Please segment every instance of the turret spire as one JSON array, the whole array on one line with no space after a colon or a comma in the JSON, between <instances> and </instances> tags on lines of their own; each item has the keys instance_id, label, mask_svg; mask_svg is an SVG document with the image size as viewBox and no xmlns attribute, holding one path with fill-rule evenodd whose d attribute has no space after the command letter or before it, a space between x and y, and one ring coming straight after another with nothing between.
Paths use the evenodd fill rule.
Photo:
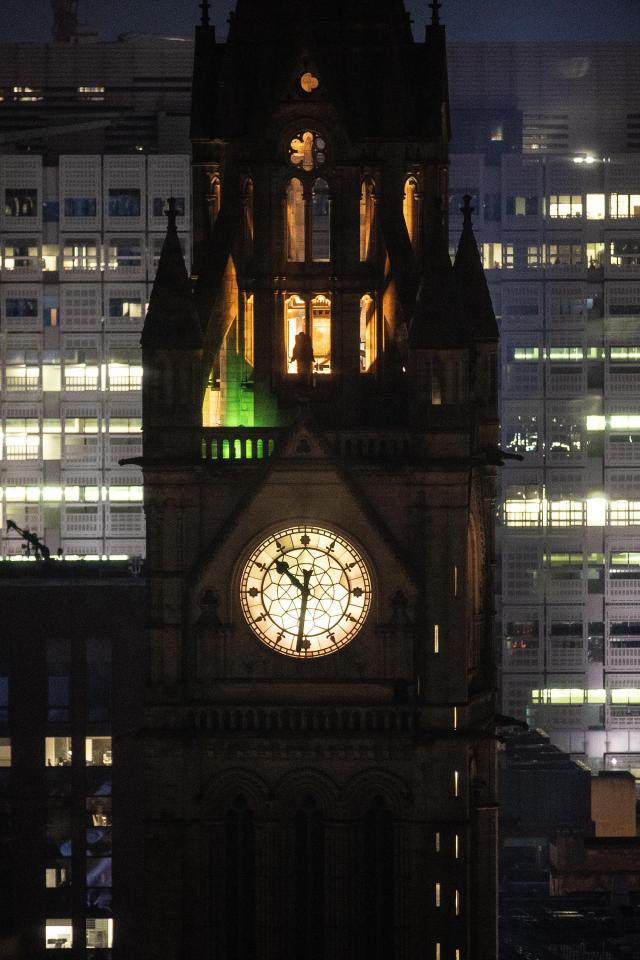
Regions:
<instances>
[{"instance_id":1,"label":"turret spire","mask_svg":"<svg viewBox=\"0 0 640 960\"><path fill-rule=\"evenodd\" d=\"M440 25L440 11L442 4L437 0L433 0L429 5L431 9L432 13L431 19L431 23L434 27Z\"/></svg>"},{"instance_id":2,"label":"turret spire","mask_svg":"<svg viewBox=\"0 0 640 960\"><path fill-rule=\"evenodd\" d=\"M151 345L181 349L188 349L201 346L202 335L192 296L190 280L186 268L177 228L177 206L175 198L169 198L167 205L167 231L161 253L142 336L143 348Z\"/></svg>"},{"instance_id":3,"label":"turret spire","mask_svg":"<svg viewBox=\"0 0 640 960\"><path fill-rule=\"evenodd\" d=\"M463 216L463 226L454 267L454 272L461 291L465 307L467 324L475 339L493 341L498 339L498 330L490 294L483 268L482 262L473 229L472 216L474 209L471 204L472 197L468 194L463 197L463 205L461 209Z\"/></svg>"},{"instance_id":4,"label":"turret spire","mask_svg":"<svg viewBox=\"0 0 640 960\"><path fill-rule=\"evenodd\" d=\"M210 26L210 5L209 0L201 0L200 7L202 12L201 21L201 25L205 27Z\"/></svg>"}]
</instances>

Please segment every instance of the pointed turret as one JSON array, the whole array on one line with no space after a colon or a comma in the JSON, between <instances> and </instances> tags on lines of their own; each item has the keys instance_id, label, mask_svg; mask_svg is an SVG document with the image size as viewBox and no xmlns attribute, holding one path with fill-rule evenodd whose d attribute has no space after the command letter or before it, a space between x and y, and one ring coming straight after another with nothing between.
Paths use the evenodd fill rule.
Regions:
<instances>
[{"instance_id":1,"label":"pointed turret","mask_svg":"<svg viewBox=\"0 0 640 960\"><path fill-rule=\"evenodd\" d=\"M190 280L185 265L177 229L177 212L175 200L171 198L168 202L167 216L168 220L166 237L163 245L142 335L142 349L149 347L185 349L199 349L202 345L202 334L198 317L192 297Z\"/></svg>"},{"instance_id":2,"label":"pointed turret","mask_svg":"<svg viewBox=\"0 0 640 960\"><path fill-rule=\"evenodd\" d=\"M471 205L471 197L467 194L464 198L463 215L463 228L458 247L454 268L455 277L462 295L467 325L476 341L498 341L499 333L492 302L473 229L472 220L473 209Z\"/></svg>"},{"instance_id":3,"label":"pointed turret","mask_svg":"<svg viewBox=\"0 0 640 960\"><path fill-rule=\"evenodd\" d=\"M202 386L202 333L191 290L191 284L185 265L176 225L177 213L175 199L168 201L168 225L141 339L144 374L143 389L145 455L167 454L178 455L183 444L191 442L187 432L189 428L199 426L201 422Z\"/></svg>"}]
</instances>

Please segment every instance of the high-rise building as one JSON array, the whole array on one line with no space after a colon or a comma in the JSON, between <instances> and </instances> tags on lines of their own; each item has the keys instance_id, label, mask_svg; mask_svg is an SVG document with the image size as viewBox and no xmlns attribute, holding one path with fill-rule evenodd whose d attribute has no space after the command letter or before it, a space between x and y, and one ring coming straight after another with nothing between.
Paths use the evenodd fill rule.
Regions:
<instances>
[{"instance_id":1,"label":"high-rise building","mask_svg":"<svg viewBox=\"0 0 640 960\"><path fill-rule=\"evenodd\" d=\"M19 554L23 546L16 533L5 528L8 519L39 534L54 553L60 548L67 557L144 556L144 523L140 469L117 465L141 452L141 384L140 333L165 227L165 199L170 193L177 198L179 227L186 257L190 259L190 169L187 155L188 109L192 44L179 40L129 37L115 43L5 45L0 60L0 349L2 381L0 477L0 552L5 556Z\"/></svg>"},{"instance_id":2,"label":"high-rise building","mask_svg":"<svg viewBox=\"0 0 640 960\"><path fill-rule=\"evenodd\" d=\"M206 12L197 33L192 114L195 287L193 291L179 245L174 202L143 332L144 479L148 551L150 672L143 729L128 745L144 778L144 865L130 876L119 941L126 957L214 955L221 958L434 958L490 960L496 956L496 816L494 782L491 555L497 431L495 370L497 327L467 209L454 267L447 255L446 218L448 122L444 31L435 9L424 43L415 43L402 1L329 3L238 0L227 42L218 45Z\"/></svg>"},{"instance_id":3,"label":"high-rise building","mask_svg":"<svg viewBox=\"0 0 640 960\"><path fill-rule=\"evenodd\" d=\"M637 43L461 44L452 48L450 69L454 138L450 189L452 242L460 221L460 196L470 192L482 217L477 224L486 272L501 327L502 448L523 456L522 463L509 461L502 474L499 546L501 565L499 644L501 650L503 711L548 730L556 744L597 768L630 768L640 773L640 409L638 399L640 360L640 73Z\"/></svg>"}]
</instances>

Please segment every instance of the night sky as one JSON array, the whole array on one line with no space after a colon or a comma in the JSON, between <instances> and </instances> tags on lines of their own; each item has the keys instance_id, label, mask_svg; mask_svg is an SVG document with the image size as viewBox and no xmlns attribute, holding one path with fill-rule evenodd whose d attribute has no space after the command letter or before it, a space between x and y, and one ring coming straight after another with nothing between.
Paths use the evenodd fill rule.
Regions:
<instances>
[{"instance_id":1,"label":"night sky","mask_svg":"<svg viewBox=\"0 0 640 960\"><path fill-rule=\"evenodd\" d=\"M640 40L640 0L535 0L531 4L521 0L443 0L443 16L450 40L524 40L615 39ZM158 33L173 35L190 35L199 13L197 0L80 0L81 18L97 28L102 38L113 38L123 32ZM0 40L47 40L51 30L50 0L0 0ZM428 9L428 0L407 0L420 37ZM212 0L214 22L225 31L224 23L234 0Z\"/></svg>"}]
</instances>

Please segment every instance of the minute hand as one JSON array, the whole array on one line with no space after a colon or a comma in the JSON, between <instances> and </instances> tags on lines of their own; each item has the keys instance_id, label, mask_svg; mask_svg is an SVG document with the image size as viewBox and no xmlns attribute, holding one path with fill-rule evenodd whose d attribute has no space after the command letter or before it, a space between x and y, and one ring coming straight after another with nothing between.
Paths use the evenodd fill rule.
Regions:
<instances>
[{"instance_id":1,"label":"minute hand","mask_svg":"<svg viewBox=\"0 0 640 960\"><path fill-rule=\"evenodd\" d=\"M308 598L310 593L309 588L309 582L312 570L303 570L303 578L304 582L301 591L301 605L296 651L300 652L304 649L308 649L310 645L309 641L304 639L304 629L307 606Z\"/></svg>"}]
</instances>

